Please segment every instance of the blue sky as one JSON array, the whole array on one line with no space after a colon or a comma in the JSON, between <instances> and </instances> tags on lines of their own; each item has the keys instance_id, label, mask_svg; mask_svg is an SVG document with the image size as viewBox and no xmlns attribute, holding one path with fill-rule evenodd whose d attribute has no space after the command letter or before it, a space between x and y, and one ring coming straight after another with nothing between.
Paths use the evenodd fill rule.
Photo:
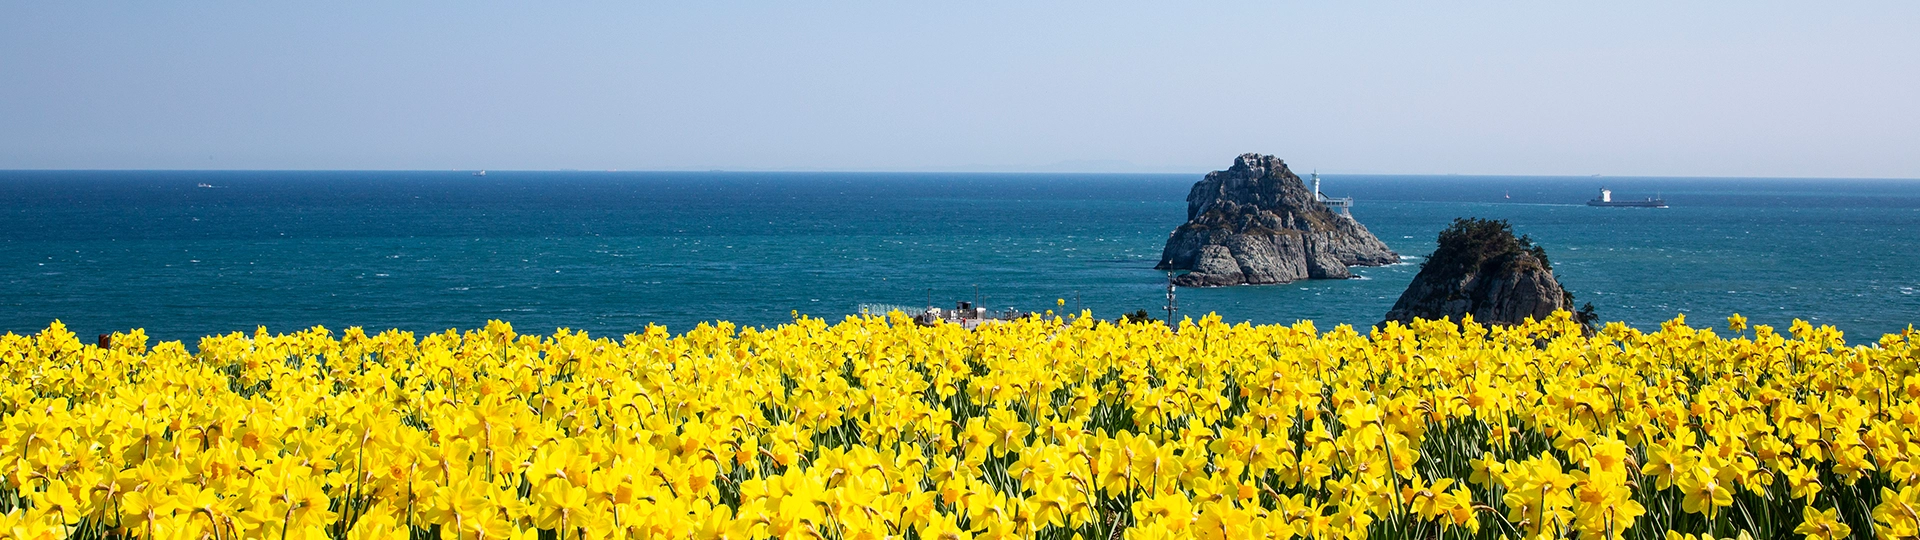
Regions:
<instances>
[{"instance_id":1,"label":"blue sky","mask_svg":"<svg viewBox=\"0 0 1920 540\"><path fill-rule=\"evenodd\" d=\"M1920 5L1909 1L1826 3L1744 2L1445 3L925 2L319 2L0 2L0 168L777 170L1198 172L1223 167L1240 152L1274 153L1300 168L1352 173L1562 174L1920 178Z\"/></svg>"}]
</instances>

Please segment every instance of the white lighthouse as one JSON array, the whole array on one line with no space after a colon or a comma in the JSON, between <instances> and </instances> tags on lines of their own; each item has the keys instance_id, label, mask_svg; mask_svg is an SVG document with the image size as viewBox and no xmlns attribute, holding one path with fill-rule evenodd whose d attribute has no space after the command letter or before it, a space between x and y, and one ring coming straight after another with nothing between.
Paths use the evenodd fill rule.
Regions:
<instances>
[{"instance_id":1,"label":"white lighthouse","mask_svg":"<svg viewBox=\"0 0 1920 540\"><path fill-rule=\"evenodd\" d=\"M1321 193L1320 186L1320 180L1316 172L1312 174L1313 184L1313 196L1315 200L1325 205L1330 209L1338 209L1341 215L1348 218L1352 217L1350 211L1353 200L1351 197L1336 198L1330 198Z\"/></svg>"}]
</instances>

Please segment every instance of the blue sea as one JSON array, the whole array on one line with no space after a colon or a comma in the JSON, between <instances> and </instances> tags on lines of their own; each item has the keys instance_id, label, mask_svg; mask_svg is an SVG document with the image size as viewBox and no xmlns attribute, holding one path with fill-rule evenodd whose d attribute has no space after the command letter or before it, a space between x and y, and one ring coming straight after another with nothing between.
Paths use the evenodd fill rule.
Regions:
<instances>
[{"instance_id":1,"label":"blue sea","mask_svg":"<svg viewBox=\"0 0 1920 540\"><path fill-rule=\"evenodd\" d=\"M256 329L287 333L316 325L432 332L505 320L524 333L568 328L615 336L658 324L678 333L706 320L765 327L790 321L795 313L837 320L867 305L944 306L970 300L992 308L1087 310L1109 320L1141 308L1163 317L1165 274L1152 270L1169 232L1183 221L1187 190L1201 175L669 172L336 172L0 171L0 331L32 334L58 319L83 336L139 327L165 341ZM1179 291L1180 317L1216 312L1229 321L1369 325L1381 320L1433 247L1436 233L1457 217L1502 218L1546 247L1562 284L1604 317L1649 330L1679 314L1695 325L1721 325L1732 312L1784 329L1793 317L1836 326L1861 344L1920 320L1920 180L1325 175L1323 191L1357 199L1352 214L1409 262L1355 271L1358 279ZM1584 207L1604 185L1620 198L1665 197L1671 209Z\"/></svg>"}]
</instances>

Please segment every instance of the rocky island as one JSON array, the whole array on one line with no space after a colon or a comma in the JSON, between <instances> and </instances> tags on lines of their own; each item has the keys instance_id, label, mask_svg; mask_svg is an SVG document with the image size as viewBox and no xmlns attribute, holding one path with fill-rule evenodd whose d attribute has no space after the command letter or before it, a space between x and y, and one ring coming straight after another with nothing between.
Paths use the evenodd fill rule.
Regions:
<instances>
[{"instance_id":1,"label":"rocky island","mask_svg":"<svg viewBox=\"0 0 1920 540\"><path fill-rule=\"evenodd\" d=\"M1230 169L1211 172L1194 185L1188 196L1188 221L1174 230L1167 242L1157 269L1190 271L1172 278L1175 286L1215 286L1286 283L1303 279L1350 279L1349 266L1377 266L1398 262L1401 258L1350 216L1334 212L1280 160L1271 155L1248 153L1238 157Z\"/></svg>"},{"instance_id":2,"label":"rocky island","mask_svg":"<svg viewBox=\"0 0 1920 540\"><path fill-rule=\"evenodd\" d=\"M1385 317L1385 321L1411 322L1415 318L1432 320L1447 317L1458 322L1465 314L1482 324L1519 324L1530 318L1543 321L1557 310L1572 310L1573 296L1558 283L1544 249L1525 236L1516 237L1507 221L1470 218L1460 218L1439 235L1437 248L1423 264L1421 270ZM1590 304L1575 316L1577 321L1584 323L1592 319Z\"/></svg>"}]
</instances>

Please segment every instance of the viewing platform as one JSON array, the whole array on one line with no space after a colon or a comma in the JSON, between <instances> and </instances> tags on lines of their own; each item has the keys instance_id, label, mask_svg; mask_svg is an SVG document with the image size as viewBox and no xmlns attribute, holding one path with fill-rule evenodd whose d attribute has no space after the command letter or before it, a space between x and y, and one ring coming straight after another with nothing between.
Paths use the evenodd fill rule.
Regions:
<instances>
[{"instance_id":1,"label":"viewing platform","mask_svg":"<svg viewBox=\"0 0 1920 540\"><path fill-rule=\"evenodd\" d=\"M1320 180L1316 172L1312 174L1313 182L1313 192L1317 201L1321 203L1331 210L1337 210L1342 216L1352 218L1350 211L1353 204L1353 198L1349 197L1335 198L1328 197L1320 191Z\"/></svg>"}]
</instances>

